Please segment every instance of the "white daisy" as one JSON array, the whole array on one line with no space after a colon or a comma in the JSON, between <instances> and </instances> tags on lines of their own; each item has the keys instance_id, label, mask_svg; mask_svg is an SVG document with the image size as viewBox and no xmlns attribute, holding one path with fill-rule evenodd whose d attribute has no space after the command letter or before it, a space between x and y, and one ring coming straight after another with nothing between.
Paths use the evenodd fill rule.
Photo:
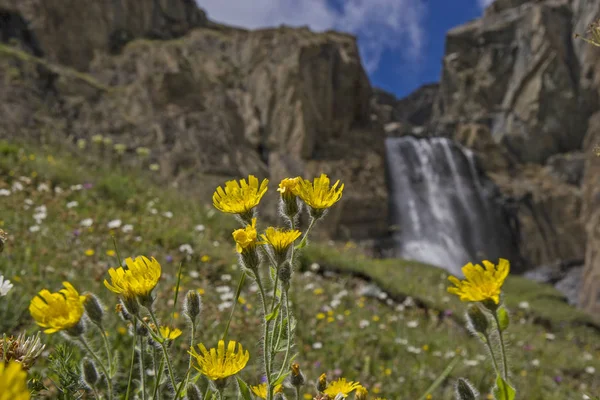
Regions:
<instances>
[{"instance_id":1,"label":"white daisy","mask_svg":"<svg viewBox=\"0 0 600 400\"><path fill-rule=\"evenodd\" d=\"M8 280L7 279L5 280L3 276L4 275L0 275L0 297L4 296L13 288L13 284Z\"/></svg>"}]
</instances>

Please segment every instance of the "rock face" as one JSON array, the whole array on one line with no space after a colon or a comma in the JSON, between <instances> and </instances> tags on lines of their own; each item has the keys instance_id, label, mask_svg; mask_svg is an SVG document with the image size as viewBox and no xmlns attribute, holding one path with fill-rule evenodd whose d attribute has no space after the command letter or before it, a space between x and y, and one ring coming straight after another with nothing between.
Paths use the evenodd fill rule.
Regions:
<instances>
[{"instance_id":1,"label":"rock face","mask_svg":"<svg viewBox=\"0 0 600 400\"><path fill-rule=\"evenodd\" d=\"M31 33L37 37L46 58L50 61L73 67L82 70L86 69L96 53L117 52L130 40L142 37L160 39L168 39L182 36L192 28L207 25L206 14L196 6L194 0L126 0L104 1L54 0L0 0L0 9L17 11L31 26Z\"/></svg>"},{"instance_id":2,"label":"rock face","mask_svg":"<svg viewBox=\"0 0 600 400\"><path fill-rule=\"evenodd\" d=\"M439 84L435 83L422 86L414 92L402 99L398 99L393 95L380 89L374 89L371 102L374 108L377 112L376 117L384 126L388 136L401 136L404 134L418 134L414 129L418 130L430 121L433 109L433 105L438 93Z\"/></svg>"},{"instance_id":3,"label":"rock face","mask_svg":"<svg viewBox=\"0 0 600 400\"><path fill-rule=\"evenodd\" d=\"M571 22L573 14L568 1L544 1L538 2L506 1L497 4L494 12L486 12L484 18L454 29L448 33L439 95L434 110L434 118L440 131L445 131L464 120L482 122L490 125L493 138L523 162L542 163L553 154L581 149L589 112L597 105L580 93L580 66L573 47Z\"/></svg>"},{"instance_id":4,"label":"rock face","mask_svg":"<svg viewBox=\"0 0 600 400\"><path fill-rule=\"evenodd\" d=\"M283 177L300 175L308 177L324 172L347 183L343 201L330 218L329 232L355 238L378 236L387 229L387 212L381 205L387 203L384 157L384 131L379 123L371 121L371 87L360 61L355 39L348 35L331 32L317 34L305 29L282 28L247 31L210 23L192 0L164 1L159 0L100 2L78 0L72 7L87 10L80 18L73 18L71 8L52 4L12 3L3 7L32 21L30 33L38 38L45 61L61 64L61 68L39 67L55 72L48 80L41 79L38 68L14 55L0 59L6 71L13 70L21 77L10 82L4 93L23 92L33 99L23 104L0 93L0 121L0 134L27 127L34 131L42 124L31 120L27 104L39 104L44 118L61 127L62 134L73 139L88 139L96 133L126 145L129 152L147 146L165 178L191 190L198 186L199 177L217 176L219 181L251 174L268 177L276 184ZM126 26L128 39L117 49L111 39ZM65 66L87 72L83 76ZM66 26L56 24L61 19L69 21ZM96 19L103 21L98 27L92 24Z\"/></svg>"}]
</instances>

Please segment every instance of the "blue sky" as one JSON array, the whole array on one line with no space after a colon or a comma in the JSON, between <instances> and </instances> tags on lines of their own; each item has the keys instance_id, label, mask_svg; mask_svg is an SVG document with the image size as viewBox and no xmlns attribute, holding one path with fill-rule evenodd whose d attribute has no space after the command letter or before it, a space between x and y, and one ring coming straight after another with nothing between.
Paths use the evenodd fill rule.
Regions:
<instances>
[{"instance_id":1,"label":"blue sky","mask_svg":"<svg viewBox=\"0 0 600 400\"><path fill-rule=\"evenodd\" d=\"M283 24L294 26L308 25L315 31L333 29L352 33L357 36L362 60L373 85L403 97L424 84L439 80L445 35L448 30L480 16L486 6L494 0L196 0L199 5L206 10L212 20L252 29Z\"/></svg>"}]
</instances>

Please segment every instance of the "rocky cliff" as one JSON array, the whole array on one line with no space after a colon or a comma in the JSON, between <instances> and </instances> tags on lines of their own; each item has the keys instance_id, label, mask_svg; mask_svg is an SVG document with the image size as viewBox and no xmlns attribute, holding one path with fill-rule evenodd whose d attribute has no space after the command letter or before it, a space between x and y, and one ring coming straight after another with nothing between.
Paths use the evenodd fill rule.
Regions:
<instances>
[{"instance_id":1,"label":"rocky cliff","mask_svg":"<svg viewBox=\"0 0 600 400\"><path fill-rule=\"evenodd\" d=\"M175 180L180 186L193 189L204 183L207 175L218 176L218 180L250 174L265 176L277 181L286 176L310 176L322 172L345 182L348 189L331 225L332 233L361 238L379 236L387 227L386 209L387 197L384 169L384 133L380 124L371 120L371 87L360 61L355 39L348 35L332 32L318 34L305 29L279 28L249 31L211 23L192 0L124 0L105 2L83 1L53 2L0 0L0 8L9 22L2 22L3 41L13 43L42 60L25 57L5 47L0 56L0 105L0 136L8 136L21 129L35 136L52 126L53 134L72 139L90 139L95 133L127 146L129 153L140 147L148 147L165 180Z\"/></svg>"}]
</instances>

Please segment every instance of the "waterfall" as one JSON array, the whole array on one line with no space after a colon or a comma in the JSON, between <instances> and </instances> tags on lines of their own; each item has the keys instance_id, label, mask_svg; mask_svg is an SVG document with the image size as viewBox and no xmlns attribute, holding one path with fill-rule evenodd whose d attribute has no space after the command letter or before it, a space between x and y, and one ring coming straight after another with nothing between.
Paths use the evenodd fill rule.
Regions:
<instances>
[{"instance_id":1,"label":"waterfall","mask_svg":"<svg viewBox=\"0 0 600 400\"><path fill-rule=\"evenodd\" d=\"M476 167L475 158L472 152L445 138L427 138L401 137L386 139L388 178L390 189L390 210L394 247L396 256L428 263L441 267L454 274L461 275L460 268L468 262L479 262L483 259L496 260L500 257L509 258L518 253L504 210L494 199L498 196L497 189L493 183L481 176Z\"/></svg>"}]
</instances>

